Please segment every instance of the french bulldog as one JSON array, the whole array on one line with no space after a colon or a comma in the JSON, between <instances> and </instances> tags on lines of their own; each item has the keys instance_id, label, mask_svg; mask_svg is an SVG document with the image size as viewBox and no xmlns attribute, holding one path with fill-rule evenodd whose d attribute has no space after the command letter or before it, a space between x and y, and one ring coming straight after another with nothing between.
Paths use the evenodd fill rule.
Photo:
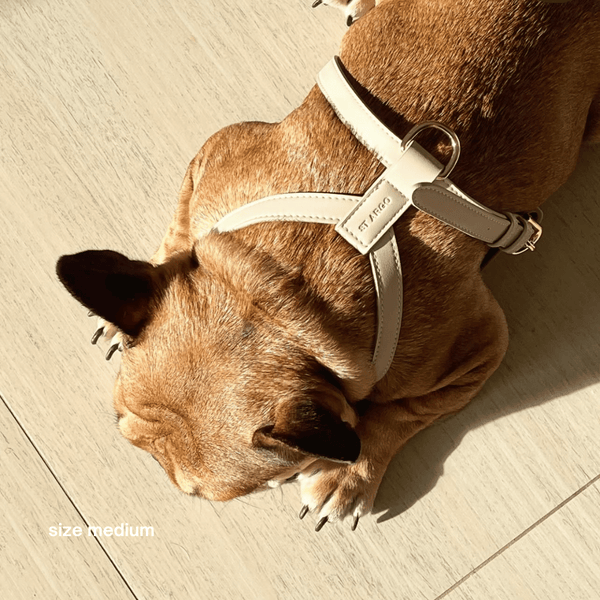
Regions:
<instances>
[{"instance_id":1,"label":"french bulldog","mask_svg":"<svg viewBox=\"0 0 600 600\"><path fill-rule=\"evenodd\" d=\"M152 260L133 260L113 251L87 251L59 258L57 274L71 295L104 320L98 334L114 335L124 354L113 397L121 433L157 459L175 485L185 493L223 502L299 476L304 514L316 513L318 530L327 522L350 516L352 528L369 511L390 460L411 437L441 417L461 410L478 392L503 359L509 341L503 311L482 280L481 268L488 246L412 207L395 225L395 237L403 263L404 309L396 353L387 375L377 381L371 361L376 331L376 293L368 260L326 224L286 222L259 223L234 232L218 233L214 224L237 207L274 194L305 192L364 194L384 168L339 119L316 85L298 108L278 123L242 123L225 128L208 139L186 171L173 220ZM323 1L341 7L352 25L344 37L339 55L365 104L400 138L415 124L432 119L449 127L459 136L463 152L452 178L460 188L493 210L529 214L565 182L576 165L582 143L600 140L600 3L595 0L550 3L539 0L385 0ZM451 151L447 140L424 135L422 143L440 162L447 161Z\"/></svg>"}]
</instances>

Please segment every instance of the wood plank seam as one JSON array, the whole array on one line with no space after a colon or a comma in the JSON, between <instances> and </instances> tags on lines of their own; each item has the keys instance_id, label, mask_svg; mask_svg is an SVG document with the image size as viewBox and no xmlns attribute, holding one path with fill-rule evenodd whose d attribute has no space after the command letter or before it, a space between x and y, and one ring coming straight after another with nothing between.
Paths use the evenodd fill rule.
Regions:
<instances>
[{"instance_id":1,"label":"wood plank seam","mask_svg":"<svg viewBox=\"0 0 600 600\"><path fill-rule=\"evenodd\" d=\"M2 391L0 391L0 400L5 406L19 428L37 455L43 463L49 473L75 511L85 524L88 529L90 524L63 485L60 480L43 455L41 451L28 433L18 417L11 407ZM93 536L96 542L126 587L135 599L139 600L139 597L130 586L128 581L98 537Z\"/></svg>"},{"instance_id":2,"label":"wood plank seam","mask_svg":"<svg viewBox=\"0 0 600 600\"><path fill-rule=\"evenodd\" d=\"M598 474L570 496L522 532L476 567L445 591L433 600L441 600L446 597L465 582L482 569L541 524L564 507L594 484L600 481L600 474Z\"/></svg>"}]
</instances>

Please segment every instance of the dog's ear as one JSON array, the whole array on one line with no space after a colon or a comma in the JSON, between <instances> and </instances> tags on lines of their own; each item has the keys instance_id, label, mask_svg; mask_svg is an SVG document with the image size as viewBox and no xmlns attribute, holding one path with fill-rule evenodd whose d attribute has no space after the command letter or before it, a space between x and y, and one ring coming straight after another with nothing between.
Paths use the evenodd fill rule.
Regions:
<instances>
[{"instance_id":1,"label":"dog's ear","mask_svg":"<svg viewBox=\"0 0 600 600\"><path fill-rule=\"evenodd\" d=\"M356 462L359 456L361 448L361 442L353 428L328 407L319 402L308 400L297 402L286 402L278 412L275 424L262 427L254 433L253 440L255 446L273 450L283 450L287 448L313 456L330 460L351 463Z\"/></svg>"},{"instance_id":2,"label":"dog's ear","mask_svg":"<svg viewBox=\"0 0 600 600\"><path fill-rule=\"evenodd\" d=\"M97 251L91 250L72 255L63 256L58 260L56 269L59 279L71 294L81 303L128 335L135 335L148 316L151 298L159 290L157 268L147 262L131 260L117 252L107 250Z\"/></svg>"}]
</instances>

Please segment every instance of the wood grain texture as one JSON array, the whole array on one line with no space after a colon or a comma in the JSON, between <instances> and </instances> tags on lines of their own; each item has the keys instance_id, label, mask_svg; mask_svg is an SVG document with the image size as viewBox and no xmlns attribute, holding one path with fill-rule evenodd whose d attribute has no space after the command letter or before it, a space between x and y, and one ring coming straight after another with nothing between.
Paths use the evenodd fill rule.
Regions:
<instances>
[{"instance_id":1,"label":"wood grain texture","mask_svg":"<svg viewBox=\"0 0 600 600\"><path fill-rule=\"evenodd\" d=\"M221 127L240 120L279 120L300 102L339 43L345 27L338 13L325 7L312 11L308 1L108 0L98 3L69 0L8 0L0 4L0 302L0 390L86 522L107 527L125 523L154 527L154 538L104 537L103 545L137 598L295 599L318 598L435 600L490 558L486 571L509 559L496 553L525 532L518 544L533 562L539 543L547 549L539 564L542 570L553 560L557 576L536 584L520 556L497 572L541 587L536 599L563 600L564 587L580 578L572 563L589 564L590 582L598 578L598 548L589 541L600 535L599 520L582 516L590 505L575 497L572 510L590 532L582 537L560 532L558 512L544 522L543 518L600 473L600 254L600 148L586 149L570 182L546 204L545 232L537 253L497 259L485 276L507 313L512 337L508 358L477 399L461 414L418 435L394 460L380 492L373 517L365 518L355 534L346 526L327 526L317 535L309 518L298 522L299 496L295 485L221 505L191 499L177 492L154 461L122 440L114 426L110 395L118 361L105 363L101 350L88 345L94 325L57 282L53 267L58 256L88 248L111 248L142 259L154 252L171 217L180 181L189 161L208 136ZM58 503L52 513L40 512L28 471L44 478L36 453L24 450L17 470L0 452L0 465L28 519L15 512L0 555L0 568L15 554L37 582L53 569L48 539L40 535L24 546L30 519L39 532L74 518L69 504ZM505 598L492 575L478 589L467 579L451 592L484 599ZM103 579L106 561L92 557L90 572ZM70 548L85 557L86 548L74 539ZM10 593L30 593L14 584Z\"/></svg>"},{"instance_id":2,"label":"wood grain texture","mask_svg":"<svg viewBox=\"0 0 600 600\"><path fill-rule=\"evenodd\" d=\"M544 600L548 598L562 598L566 600L597 600L600 587L600 573L597 560L600 555L600 541L597 534L597 527L600 520L600 489L597 484L587 488L565 506L561 508L541 523L525 537L516 541L466 579L458 588L443 596L447 600L503 599Z\"/></svg>"},{"instance_id":3,"label":"wood grain texture","mask_svg":"<svg viewBox=\"0 0 600 600\"><path fill-rule=\"evenodd\" d=\"M130 600L134 597L97 540L87 534L87 525L18 424L1 397L0 400L0 495L0 597L10 600L29 600L33 598L55 599L83 597L100 600L107 598ZM80 536L50 536L50 527L58 527L60 523L80 528ZM66 531L61 527L59 532L72 534L72 530Z\"/></svg>"}]
</instances>

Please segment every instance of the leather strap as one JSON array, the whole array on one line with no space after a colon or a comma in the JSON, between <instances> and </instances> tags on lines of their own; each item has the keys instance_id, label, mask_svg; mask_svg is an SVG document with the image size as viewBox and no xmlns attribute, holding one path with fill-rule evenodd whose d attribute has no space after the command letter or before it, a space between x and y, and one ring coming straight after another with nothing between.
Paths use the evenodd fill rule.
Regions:
<instances>
[{"instance_id":1,"label":"leather strap","mask_svg":"<svg viewBox=\"0 0 600 600\"><path fill-rule=\"evenodd\" d=\"M448 179L444 178L430 185L418 186L410 198L412 205L467 234L509 254L518 254L532 247L541 235L541 229L535 220L511 213L500 213L486 207L467 195ZM387 167L397 163L402 154L404 145L362 102L353 90L340 59L336 56L319 72L318 85L340 119L367 148ZM412 143L411 148L417 147L432 164L440 164L416 144Z\"/></svg>"},{"instance_id":2,"label":"leather strap","mask_svg":"<svg viewBox=\"0 0 600 600\"><path fill-rule=\"evenodd\" d=\"M297 193L293 194L283 194L267 197L240 207L227 214L212 228L218 232L234 231L256 223L278 221L294 221L318 223L335 225L359 203L360 197L340 194L316 193Z\"/></svg>"},{"instance_id":3,"label":"leather strap","mask_svg":"<svg viewBox=\"0 0 600 600\"><path fill-rule=\"evenodd\" d=\"M365 194L357 205L336 227L336 231L358 250L365 255L374 246L412 204L411 199L415 191L421 184L434 181L443 168L438 162L430 160L426 152L415 144L404 151L399 157L395 164L384 172Z\"/></svg>"},{"instance_id":4,"label":"leather strap","mask_svg":"<svg viewBox=\"0 0 600 600\"><path fill-rule=\"evenodd\" d=\"M485 242L491 247L500 249L509 254L518 254L528 249L533 249L533 245L541 233L541 228L533 218L511 213L499 213L480 204L456 188L453 184L449 183L448 187L443 187L439 185L423 185L418 187L412 195L412 205L470 236ZM539 221L542 212L538 208L536 217Z\"/></svg>"},{"instance_id":5,"label":"leather strap","mask_svg":"<svg viewBox=\"0 0 600 600\"><path fill-rule=\"evenodd\" d=\"M373 363L376 379L381 380L389 369L395 354L402 319L402 277L400 260L393 225L411 205L468 234L513 255L533 248L542 230L532 217L498 213L480 204L460 190L446 177L440 178L443 166L411 139L404 142L395 136L358 98L344 72L339 57L334 57L318 75L319 87L340 119L365 146L388 168L362 197L324 193L300 193L271 196L240 207L223 217L212 229L218 232L231 231L262 222L277 221L296 221L334 225L337 232L356 249L369 257L376 289L378 324Z\"/></svg>"},{"instance_id":6,"label":"leather strap","mask_svg":"<svg viewBox=\"0 0 600 600\"><path fill-rule=\"evenodd\" d=\"M381 163L388 167L396 163L403 152L398 139L370 110L359 98L356 94L345 74L340 58L336 56L321 70L317 78L319 88L335 111L338 117L362 144L372 151Z\"/></svg>"}]
</instances>

